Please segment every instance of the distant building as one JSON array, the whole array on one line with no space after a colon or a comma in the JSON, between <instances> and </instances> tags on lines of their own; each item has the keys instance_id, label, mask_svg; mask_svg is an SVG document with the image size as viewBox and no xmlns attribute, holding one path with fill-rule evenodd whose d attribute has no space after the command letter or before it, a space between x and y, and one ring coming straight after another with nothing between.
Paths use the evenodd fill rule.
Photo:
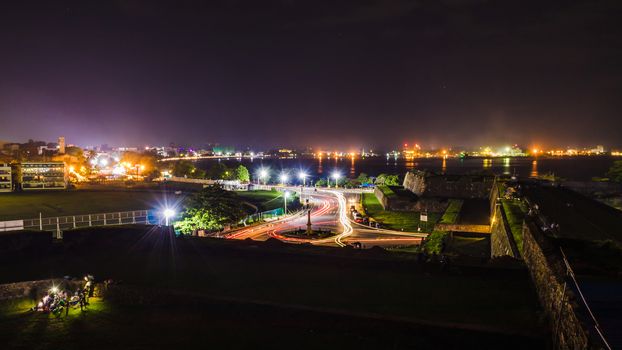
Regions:
<instances>
[{"instance_id":1,"label":"distant building","mask_svg":"<svg viewBox=\"0 0 622 350\"><path fill-rule=\"evenodd\" d=\"M62 136L58 138L58 150L59 154L65 154L66 150L66 148L65 137Z\"/></svg>"},{"instance_id":2,"label":"distant building","mask_svg":"<svg viewBox=\"0 0 622 350\"><path fill-rule=\"evenodd\" d=\"M7 164L0 164L0 192L11 192L12 190L12 176L11 167Z\"/></svg>"},{"instance_id":3,"label":"distant building","mask_svg":"<svg viewBox=\"0 0 622 350\"><path fill-rule=\"evenodd\" d=\"M23 191L36 190L47 190L66 189L67 185L66 178L65 166L63 162L25 162L21 164L21 187Z\"/></svg>"}]
</instances>

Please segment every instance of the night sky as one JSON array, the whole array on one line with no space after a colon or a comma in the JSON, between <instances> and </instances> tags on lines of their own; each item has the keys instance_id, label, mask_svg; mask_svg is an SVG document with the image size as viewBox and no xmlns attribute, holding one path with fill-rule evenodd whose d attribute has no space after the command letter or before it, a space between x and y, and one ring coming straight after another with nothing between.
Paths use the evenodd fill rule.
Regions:
<instances>
[{"instance_id":1,"label":"night sky","mask_svg":"<svg viewBox=\"0 0 622 350\"><path fill-rule=\"evenodd\" d=\"M22 142L30 138L52 141L63 134L69 143L84 145L204 144L208 142L256 146L388 147L415 141L432 146L512 143L569 146L593 145L622 146L622 1L486 1L482 0L380 1L175 1L125 0L113 1L37 1L0 1L0 140Z\"/></svg>"}]
</instances>

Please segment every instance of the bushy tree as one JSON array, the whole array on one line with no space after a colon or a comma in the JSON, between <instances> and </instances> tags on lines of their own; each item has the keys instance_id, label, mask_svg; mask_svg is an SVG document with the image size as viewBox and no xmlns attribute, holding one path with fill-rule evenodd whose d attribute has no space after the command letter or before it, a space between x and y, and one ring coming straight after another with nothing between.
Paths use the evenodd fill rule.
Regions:
<instances>
[{"instance_id":1,"label":"bushy tree","mask_svg":"<svg viewBox=\"0 0 622 350\"><path fill-rule=\"evenodd\" d=\"M222 163L218 162L211 166L209 170L207 172L207 178L215 180L220 179L228 179L228 174L229 176L230 171L226 165Z\"/></svg>"},{"instance_id":2,"label":"bushy tree","mask_svg":"<svg viewBox=\"0 0 622 350\"><path fill-rule=\"evenodd\" d=\"M385 183L386 178L387 174L381 173L375 178L374 183L374 184L379 185L384 185Z\"/></svg>"},{"instance_id":3,"label":"bushy tree","mask_svg":"<svg viewBox=\"0 0 622 350\"><path fill-rule=\"evenodd\" d=\"M614 162L614 163L607 173L606 176L612 181L618 182L622 182L622 161L619 160Z\"/></svg>"},{"instance_id":4,"label":"bushy tree","mask_svg":"<svg viewBox=\"0 0 622 350\"><path fill-rule=\"evenodd\" d=\"M185 234L201 229L212 230L219 229L228 224L233 224L239 222L246 214L243 208L243 202L235 193L225 190L219 185L207 187L188 200L185 211L181 219L175 223L175 228Z\"/></svg>"},{"instance_id":5,"label":"bushy tree","mask_svg":"<svg viewBox=\"0 0 622 350\"><path fill-rule=\"evenodd\" d=\"M172 171L173 175L177 177L191 177L195 170L195 166L190 161L182 160L181 160L174 163Z\"/></svg>"},{"instance_id":6,"label":"bushy tree","mask_svg":"<svg viewBox=\"0 0 622 350\"><path fill-rule=\"evenodd\" d=\"M245 183L250 182L250 174L247 168L243 165L240 165L236 168L235 173L235 178L241 182Z\"/></svg>"},{"instance_id":7,"label":"bushy tree","mask_svg":"<svg viewBox=\"0 0 622 350\"><path fill-rule=\"evenodd\" d=\"M327 180L323 178L318 179L315 183L315 186L318 187L323 187L327 186Z\"/></svg>"},{"instance_id":8,"label":"bushy tree","mask_svg":"<svg viewBox=\"0 0 622 350\"><path fill-rule=\"evenodd\" d=\"M362 185L372 184L372 180L366 173L362 172L363 173L360 173L356 180L358 182Z\"/></svg>"},{"instance_id":9,"label":"bushy tree","mask_svg":"<svg viewBox=\"0 0 622 350\"><path fill-rule=\"evenodd\" d=\"M181 220L174 223L174 228L183 234L190 234L201 229L210 231L219 229L222 227L219 222L218 219L211 210L204 208L188 208L184 214Z\"/></svg>"},{"instance_id":10,"label":"bushy tree","mask_svg":"<svg viewBox=\"0 0 622 350\"><path fill-rule=\"evenodd\" d=\"M397 175L387 175L385 178L384 184L388 186L398 186L400 185L399 180L399 176Z\"/></svg>"},{"instance_id":11,"label":"bushy tree","mask_svg":"<svg viewBox=\"0 0 622 350\"><path fill-rule=\"evenodd\" d=\"M400 185L399 180L399 176L397 175L391 175L382 173L377 176L374 183L377 185L395 186L399 186Z\"/></svg>"}]
</instances>

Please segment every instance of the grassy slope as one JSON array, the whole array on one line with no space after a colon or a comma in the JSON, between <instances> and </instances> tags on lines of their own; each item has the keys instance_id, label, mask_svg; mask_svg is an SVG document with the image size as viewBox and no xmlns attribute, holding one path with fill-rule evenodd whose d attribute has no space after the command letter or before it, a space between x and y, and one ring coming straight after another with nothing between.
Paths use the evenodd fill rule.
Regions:
<instances>
[{"instance_id":1,"label":"grassy slope","mask_svg":"<svg viewBox=\"0 0 622 350\"><path fill-rule=\"evenodd\" d=\"M419 212L406 212L388 211L384 210L375 196L371 193L363 193L363 204L366 214L387 227L392 229L412 232L416 232L420 222L419 223L420 216ZM435 213L428 213L428 220L427 227L431 228L438 219L439 215ZM422 231L426 227L425 223L421 223Z\"/></svg>"},{"instance_id":2,"label":"grassy slope","mask_svg":"<svg viewBox=\"0 0 622 350\"><path fill-rule=\"evenodd\" d=\"M511 230L512 235L519 251L522 255L523 248L522 233L522 227L525 214L521 207L520 203L513 200L502 200L502 204Z\"/></svg>"},{"instance_id":3,"label":"grassy slope","mask_svg":"<svg viewBox=\"0 0 622 350\"><path fill-rule=\"evenodd\" d=\"M258 191L242 191L236 192L240 198L251 203L259 208L260 211L266 211L284 207L283 194L278 191L256 190ZM288 200L288 211L297 207L298 199L298 194L292 193Z\"/></svg>"},{"instance_id":4,"label":"grassy slope","mask_svg":"<svg viewBox=\"0 0 622 350\"><path fill-rule=\"evenodd\" d=\"M441 218L440 223L447 224L455 224L460 213L464 201L457 199L450 199L449 204L446 210Z\"/></svg>"},{"instance_id":5,"label":"grassy slope","mask_svg":"<svg viewBox=\"0 0 622 350\"><path fill-rule=\"evenodd\" d=\"M164 201L164 195L156 192L126 191L59 191L57 192L0 193L0 220L27 219L38 217L40 212L44 217L99 213L119 211L140 210L154 208Z\"/></svg>"},{"instance_id":6,"label":"grassy slope","mask_svg":"<svg viewBox=\"0 0 622 350\"><path fill-rule=\"evenodd\" d=\"M377 188L388 198L392 198L396 196L396 194L389 186L383 185L378 185Z\"/></svg>"}]
</instances>

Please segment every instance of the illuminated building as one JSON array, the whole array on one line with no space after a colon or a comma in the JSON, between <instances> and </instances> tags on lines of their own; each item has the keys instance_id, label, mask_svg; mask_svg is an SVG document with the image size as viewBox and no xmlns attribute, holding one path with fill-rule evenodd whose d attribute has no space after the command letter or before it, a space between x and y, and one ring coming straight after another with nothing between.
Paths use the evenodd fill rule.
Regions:
<instances>
[{"instance_id":1,"label":"illuminated building","mask_svg":"<svg viewBox=\"0 0 622 350\"><path fill-rule=\"evenodd\" d=\"M11 168L8 164L0 164L0 192L8 192L12 191L12 187Z\"/></svg>"},{"instance_id":2,"label":"illuminated building","mask_svg":"<svg viewBox=\"0 0 622 350\"><path fill-rule=\"evenodd\" d=\"M66 180L65 166L63 162L25 162L21 164L21 187L23 191L36 190L50 190L65 189L67 185Z\"/></svg>"}]
</instances>

